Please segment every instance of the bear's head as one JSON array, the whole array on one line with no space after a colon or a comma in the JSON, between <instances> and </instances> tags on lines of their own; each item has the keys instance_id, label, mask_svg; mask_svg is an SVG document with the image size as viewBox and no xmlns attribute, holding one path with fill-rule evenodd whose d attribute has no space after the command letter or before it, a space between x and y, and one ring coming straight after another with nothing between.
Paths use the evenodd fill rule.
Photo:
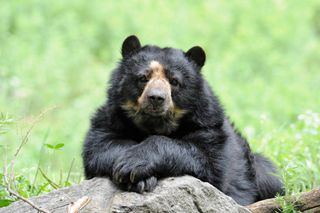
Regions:
<instances>
[{"instance_id":1,"label":"bear's head","mask_svg":"<svg viewBox=\"0 0 320 213\"><path fill-rule=\"evenodd\" d=\"M113 87L117 87L117 97L120 101L120 106L139 128L147 132L155 134L169 134L177 128L180 119L193 110L198 103L201 92L203 81L200 71L205 61L205 53L201 47L197 46L193 47L186 52L178 49L170 48L163 48L149 45L141 46L139 39L133 35L126 38L123 42L121 52L123 57L117 70L115 71L117 75L113 77L112 83Z\"/></svg>"}]
</instances>

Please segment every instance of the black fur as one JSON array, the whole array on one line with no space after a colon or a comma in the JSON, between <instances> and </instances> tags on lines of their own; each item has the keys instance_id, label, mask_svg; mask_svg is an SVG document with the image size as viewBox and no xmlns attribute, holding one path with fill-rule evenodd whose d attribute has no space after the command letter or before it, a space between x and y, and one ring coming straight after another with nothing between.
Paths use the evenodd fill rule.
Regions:
<instances>
[{"instance_id":1,"label":"black fur","mask_svg":"<svg viewBox=\"0 0 320 213\"><path fill-rule=\"evenodd\" d=\"M142 47L136 37L132 37L133 44L126 45L122 48L123 59L113 73L106 103L98 109L91 121L91 126L86 138L83 151L83 160L86 178L90 179L97 176L109 177L120 187L126 190L140 192L153 190L159 178L184 175L188 174L210 183L226 194L230 196L240 204L245 205L264 199L273 197L278 193L282 194L282 184L279 178L273 175L276 171L275 166L267 159L259 155L252 153L247 142L235 129L225 114L217 98L201 75L200 71L206 56L196 47L196 52L192 53L170 48L162 48L147 45ZM136 101L143 91L143 85L137 80L147 67L151 60L156 60L165 66L167 76L177 78L179 84L172 88L172 99L176 106L187 111L179 121L171 117L163 118L141 115L140 127L134 123L132 118L133 114L123 109L123 105L127 100ZM134 51L129 50L131 45ZM176 122L174 126L171 122Z\"/></svg>"}]
</instances>

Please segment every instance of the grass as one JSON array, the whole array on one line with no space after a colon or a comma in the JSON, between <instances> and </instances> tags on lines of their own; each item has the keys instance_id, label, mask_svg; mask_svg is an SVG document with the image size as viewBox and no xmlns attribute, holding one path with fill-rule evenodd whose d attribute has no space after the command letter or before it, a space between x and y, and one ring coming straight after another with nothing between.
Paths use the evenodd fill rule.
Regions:
<instances>
[{"instance_id":1,"label":"grass","mask_svg":"<svg viewBox=\"0 0 320 213\"><path fill-rule=\"evenodd\" d=\"M131 34L137 34L144 44L148 43L181 48L186 50L195 45L200 45L206 50L208 59L202 72L220 98L230 116L237 126L247 137L253 149L273 159L279 167L289 194L313 188L320 185L320 169L317 165L320 159L319 95L320 87L320 5L317 0L267 1L184 1L180 0L168 1L123 1L96 1L74 0L68 1L14 0L10 1L0 0L0 112L8 115L16 122L6 127L9 131L0 135L0 144L8 147L8 155L12 156L23 136L40 113L48 108L52 108L34 127L28 141L17 160L15 169L17 174L40 185L48 181L36 172L40 168L55 183L62 186L67 177L69 183L76 183L82 178L81 147L84 136L89 124L89 118L96 108L105 101L106 82L120 57L120 46L124 38Z\"/></svg>"}]
</instances>

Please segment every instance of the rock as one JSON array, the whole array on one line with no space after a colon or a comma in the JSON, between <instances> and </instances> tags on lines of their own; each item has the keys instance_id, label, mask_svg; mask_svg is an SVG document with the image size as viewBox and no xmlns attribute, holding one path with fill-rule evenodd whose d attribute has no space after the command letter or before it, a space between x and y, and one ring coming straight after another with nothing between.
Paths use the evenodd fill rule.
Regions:
<instances>
[{"instance_id":1,"label":"rock","mask_svg":"<svg viewBox=\"0 0 320 213\"><path fill-rule=\"evenodd\" d=\"M140 194L131 192L124 192L117 189L110 180L103 178L97 178L90 180L83 181L82 184L54 191L38 197L30 198L34 203L40 207L45 208L54 213L67 213L67 208L70 203L76 201L84 196L88 196L92 201L79 212L84 213L100 213L104 212L123 213L162 212L179 212L183 213L194 212L232 212L247 213L250 211L239 205L233 200L208 183L203 182L191 176L182 176L184 177L167 178L159 182L155 190L151 193ZM0 209L0 213L8 213L12 212L19 213L38 212L22 201L18 201L8 207Z\"/></svg>"}]
</instances>

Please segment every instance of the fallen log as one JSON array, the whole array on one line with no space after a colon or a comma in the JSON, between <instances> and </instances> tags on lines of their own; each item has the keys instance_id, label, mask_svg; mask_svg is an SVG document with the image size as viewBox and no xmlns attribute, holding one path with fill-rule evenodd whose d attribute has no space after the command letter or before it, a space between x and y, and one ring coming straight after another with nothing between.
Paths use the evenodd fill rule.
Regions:
<instances>
[{"instance_id":1,"label":"fallen log","mask_svg":"<svg viewBox=\"0 0 320 213\"><path fill-rule=\"evenodd\" d=\"M203 182L193 177L185 176L183 177L167 178L160 181L154 192L141 194L120 191L111 181L106 178L97 178L90 180L83 181L80 185L76 185L66 188L57 190L37 197L28 198L39 207L47 209L52 213L102 213L106 212L119 213L142 212L178 212L185 213L192 212L243 213L264 213L281 212L281 206L278 199L269 199L257 202L244 207L239 205L233 200L208 183ZM320 213L320 188L316 189L293 196L286 196L281 199L295 204L297 210L304 212ZM29 213L38 212L38 210L22 201L18 201L7 207L0 209L0 213Z\"/></svg>"},{"instance_id":2,"label":"fallen log","mask_svg":"<svg viewBox=\"0 0 320 213\"><path fill-rule=\"evenodd\" d=\"M283 199L288 202L292 203L295 207L295 210L303 212L305 211L309 211L314 213L319 212L320 212L320 188L317 188L312 190L308 192L303 192L293 196L284 196ZM276 198L271 198L273 199L268 199L257 202L247 206L244 206L248 209L253 213L264 213L281 212L281 206L279 200Z\"/></svg>"},{"instance_id":3,"label":"fallen log","mask_svg":"<svg viewBox=\"0 0 320 213\"><path fill-rule=\"evenodd\" d=\"M79 185L75 185L67 188L56 190L47 194L42 195L38 197L28 198L38 206L46 209L51 213L108 213L132 213L155 212L182 213L237 213L249 213L249 211L208 183L203 182L191 176L182 176L184 177L167 178L160 181L156 189L152 193L136 194L138 193L120 191L108 178L96 178L84 181ZM0 213L36 213L39 211L26 203L21 201L18 201L7 207L0 209Z\"/></svg>"}]
</instances>

